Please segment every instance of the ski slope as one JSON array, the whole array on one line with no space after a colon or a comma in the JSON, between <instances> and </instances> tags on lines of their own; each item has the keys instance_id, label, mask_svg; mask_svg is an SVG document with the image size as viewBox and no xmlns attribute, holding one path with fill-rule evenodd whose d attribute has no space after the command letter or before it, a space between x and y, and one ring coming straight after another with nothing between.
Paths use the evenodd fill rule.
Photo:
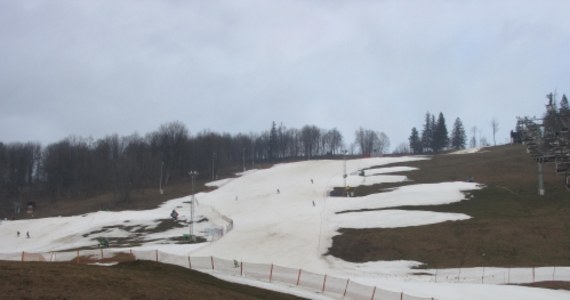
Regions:
<instances>
[{"instance_id":1,"label":"ski slope","mask_svg":"<svg viewBox=\"0 0 570 300\"><path fill-rule=\"evenodd\" d=\"M335 187L348 186L371 185L384 182L403 182L409 179L401 174L415 169L394 164L429 158L423 157L403 157L399 158L374 158L347 160L320 160L281 164L268 169L247 171L234 178L211 182L217 189L211 192L196 194L196 220L207 218L207 222L196 223L194 231L206 235L210 228L228 225L221 215L233 219L233 229L217 241L191 245L166 244L164 239L188 233L188 228L177 228L147 235L146 240L153 240L136 249L157 249L174 254L198 256L213 256L233 260L274 264L340 277L349 277L352 281L422 297L433 297L439 299L570 299L570 292L513 286L486 284L435 283L411 274L420 262L404 261L350 263L326 254L339 228L389 228L426 225L440 222L463 220L471 217L464 214L391 209L398 206L436 205L468 200L465 192L482 188L477 183L459 182L445 182L433 184L415 184L363 197L328 197L329 192ZM191 196L170 200L156 209L144 211L98 212L78 216L2 222L0 226L0 253L29 252L44 252L92 246L94 236L127 237L132 234L124 226L154 227L163 219L167 219L172 209L177 209L181 219L189 220ZM348 177L343 179L345 163ZM464 272L481 272L475 268ZM25 232L30 232L31 238L25 238ZM15 236L17 231L23 234L19 237Z\"/></svg>"}]
</instances>

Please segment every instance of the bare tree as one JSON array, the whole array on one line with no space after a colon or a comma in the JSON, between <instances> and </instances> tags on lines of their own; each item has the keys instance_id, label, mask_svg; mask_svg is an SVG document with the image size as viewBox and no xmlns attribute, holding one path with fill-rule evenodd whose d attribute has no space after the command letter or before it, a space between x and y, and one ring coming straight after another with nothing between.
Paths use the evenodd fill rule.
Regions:
<instances>
[{"instance_id":1,"label":"bare tree","mask_svg":"<svg viewBox=\"0 0 570 300\"><path fill-rule=\"evenodd\" d=\"M387 152L390 146L390 140L388 136L383 132L379 132L381 133L377 133L378 139L375 144L374 151L375 149L378 154L383 154Z\"/></svg>"},{"instance_id":2,"label":"bare tree","mask_svg":"<svg viewBox=\"0 0 570 300\"><path fill-rule=\"evenodd\" d=\"M319 153L319 147L321 135L321 130L314 125L305 125L301 130L301 143L303 147L305 156L306 158L310 159Z\"/></svg>"},{"instance_id":3,"label":"bare tree","mask_svg":"<svg viewBox=\"0 0 570 300\"><path fill-rule=\"evenodd\" d=\"M399 155L408 154L412 153L412 152L408 143L403 142L396 147L392 153L395 154Z\"/></svg>"},{"instance_id":4,"label":"bare tree","mask_svg":"<svg viewBox=\"0 0 570 300\"><path fill-rule=\"evenodd\" d=\"M477 127L475 126L471 128L472 136L470 143L470 147L472 148L476 148L477 146Z\"/></svg>"},{"instance_id":5,"label":"bare tree","mask_svg":"<svg viewBox=\"0 0 570 300\"><path fill-rule=\"evenodd\" d=\"M371 155L375 153L379 154L383 154L388 149L390 145L390 141L388 137L385 133L381 132L376 132L372 130L360 127L358 131L355 132L356 138L355 143L360 149L362 155L366 157Z\"/></svg>"},{"instance_id":6,"label":"bare tree","mask_svg":"<svg viewBox=\"0 0 570 300\"><path fill-rule=\"evenodd\" d=\"M378 134L372 130L360 127L358 131L355 132L356 138L355 144L359 146L361 154L366 157L371 155L374 149L374 145L376 140L378 140Z\"/></svg>"},{"instance_id":7,"label":"bare tree","mask_svg":"<svg viewBox=\"0 0 570 300\"><path fill-rule=\"evenodd\" d=\"M185 125L182 122L176 121L161 125L157 131L151 135L151 146L160 153L162 162L164 163L164 170L165 174L164 179L164 185L167 185L170 177L173 173L178 172L178 174L185 174L187 170L182 167L182 160L185 154L187 142L189 138L189 134Z\"/></svg>"},{"instance_id":8,"label":"bare tree","mask_svg":"<svg viewBox=\"0 0 570 300\"><path fill-rule=\"evenodd\" d=\"M492 118L494 119L491 121L491 123L493 134L493 138L494 144L496 147L496 133L498 132L499 128L499 124L496 118Z\"/></svg>"},{"instance_id":9,"label":"bare tree","mask_svg":"<svg viewBox=\"0 0 570 300\"><path fill-rule=\"evenodd\" d=\"M340 153L340 149L342 149L343 144L342 140L343 140L341 133L335 128L331 130L326 131L322 134L323 150L324 152L329 153L334 155L335 154Z\"/></svg>"}]
</instances>

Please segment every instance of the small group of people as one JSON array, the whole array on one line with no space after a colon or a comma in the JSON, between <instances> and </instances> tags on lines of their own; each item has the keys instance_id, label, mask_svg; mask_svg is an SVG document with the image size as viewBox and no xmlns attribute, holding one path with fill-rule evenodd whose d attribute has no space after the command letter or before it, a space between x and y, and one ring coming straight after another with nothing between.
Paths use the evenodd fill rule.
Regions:
<instances>
[{"instance_id":1,"label":"small group of people","mask_svg":"<svg viewBox=\"0 0 570 300\"><path fill-rule=\"evenodd\" d=\"M29 238L30 238L30 235L28 230L26 233L26 237ZM20 237L21 234L20 231L17 231L17 237Z\"/></svg>"}]
</instances>

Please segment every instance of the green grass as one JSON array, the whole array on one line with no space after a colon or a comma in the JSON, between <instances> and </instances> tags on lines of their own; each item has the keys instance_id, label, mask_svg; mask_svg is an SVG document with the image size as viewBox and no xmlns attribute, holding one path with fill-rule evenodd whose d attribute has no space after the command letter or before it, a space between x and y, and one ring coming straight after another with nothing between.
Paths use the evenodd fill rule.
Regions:
<instances>
[{"instance_id":1,"label":"green grass","mask_svg":"<svg viewBox=\"0 0 570 300\"><path fill-rule=\"evenodd\" d=\"M333 239L333 245L329 250L330 254L355 262L382 260L415 260L424 263L426 267L521 266L570 265L570 194L563 185L564 176L556 176L552 165L545 166L545 179L546 195L542 197L537 194L537 167L520 145L491 148L489 152L469 155L439 155L428 161L421 161L407 164L421 170L402 173L410 177L415 183L429 183L464 180L469 176L474 176L476 182L484 183L485 189L470 192L472 199L447 205L402 207L397 208L402 209L463 213L470 215L472 219L424 226L388 229L368 229L364 230L342 229L341 234ZM409 184L395 184L358 188L358 194L363 195L387 188Z\"/></svg>"}]
</instances>

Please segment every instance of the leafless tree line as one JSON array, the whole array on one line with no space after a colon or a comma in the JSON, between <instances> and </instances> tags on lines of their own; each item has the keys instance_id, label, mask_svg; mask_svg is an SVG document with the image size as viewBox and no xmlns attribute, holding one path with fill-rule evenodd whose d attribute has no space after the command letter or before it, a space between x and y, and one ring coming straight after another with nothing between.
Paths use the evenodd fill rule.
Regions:
<instances>
[{"instance_id":1,"label":"leafless tree line","mask_svg":"<svg viewBox=\"0 0 570 300\"><path fill-rule=\"evenodd\" d=\"M188 178L189 170L198 171L202 179L216 178L244 168L253 168L257 163L324 157L329 158L344 154L345 144L342 134L335 128L328 130L309 124L299 129L273 123L270 129L260 134L230 134L205 131L192 135L182 122L171 122L160 126L157 130L144 136L136 134L125 136L111 135L97 140L81 137L70 137L43 147L38 143L20 143L0 144L0 207L18 210L22 203L38 198L60 199L65 198L73 199L92 196L105 191L112 191L118 201L129 201L131 191L141 188L157 186L167 186L171 181ZM385 134L359 128L353 148L358 147L363 155L382 153L389 147L389 139Z\"/></svg>"}]
</instances>

